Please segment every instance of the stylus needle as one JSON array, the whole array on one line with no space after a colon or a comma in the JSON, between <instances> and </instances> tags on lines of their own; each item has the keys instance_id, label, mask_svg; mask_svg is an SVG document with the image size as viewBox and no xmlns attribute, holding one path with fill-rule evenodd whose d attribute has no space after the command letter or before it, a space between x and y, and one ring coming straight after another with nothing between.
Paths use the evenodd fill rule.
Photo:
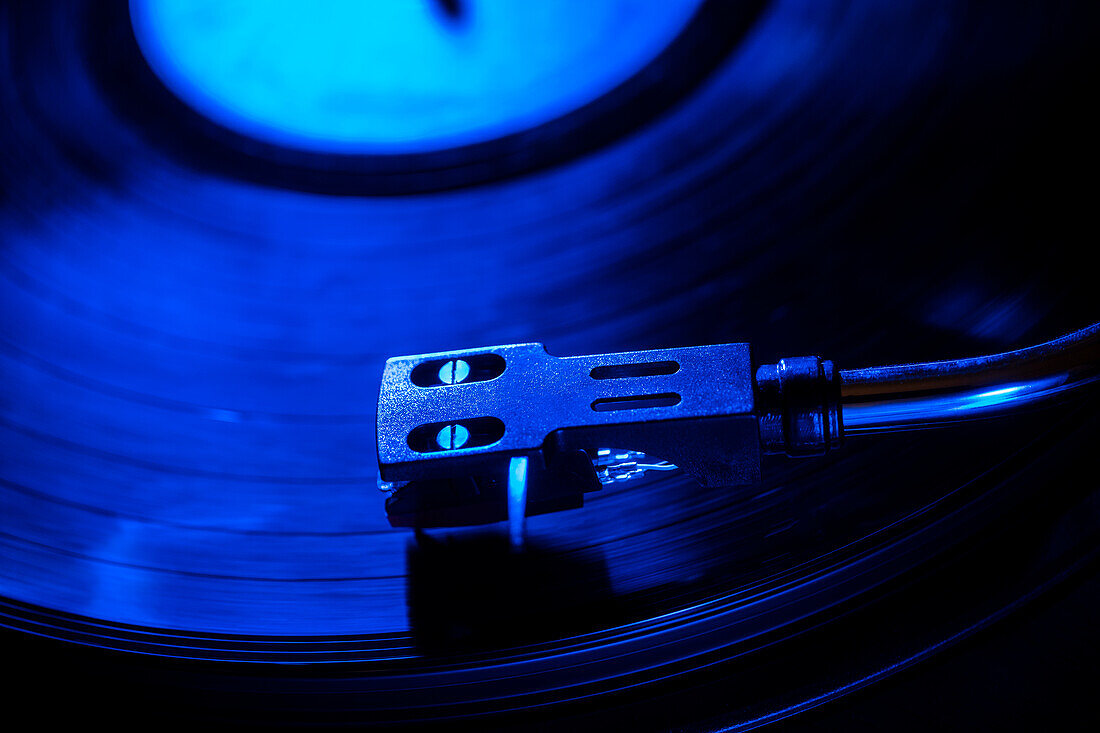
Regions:
<instances>
[{"instance_id":1,"label":"stylus needle","mask_svg":"<svg viewBox=\"0 0 1100 733\"><path fill-rule=\"evenodd\" d=\"M521 550L524 544L525 532L525 520L527 497L527 477L528 459L525 455L510 458L508 477L508 512L509 534L510 543L513 550Z\"/></svg>"}]
</instances>

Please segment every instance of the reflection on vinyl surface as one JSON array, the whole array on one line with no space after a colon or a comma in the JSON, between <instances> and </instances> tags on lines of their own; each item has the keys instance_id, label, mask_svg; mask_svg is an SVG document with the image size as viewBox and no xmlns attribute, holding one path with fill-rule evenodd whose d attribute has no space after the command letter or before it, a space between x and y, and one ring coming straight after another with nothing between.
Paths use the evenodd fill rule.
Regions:
<instances>
[{"instance_id":1,"label":"reflection on vinyl surface","mask_svg":"<svg viewBox=\"0 0 1100 733\"><path fill-rule=\"evenodd\" d=\"M1086 84L1087 34L1049 8L1017 3L985 13L947 3L701 3L700 10L738 21L691 39L699 54L660 45L599 101L469 144L417 153L326 153L258 140L204 118L144 69L124 4L12 4L0 14L0 237L0 617L5 625L37 634L160 657L246 662L313 662L275 683L302 708L372 710L375 720L517 710L652 688L674 695L698 676L742 690L704 718L726 724L781 714L911 661L1011 608L1085 558L1095 537L1095 478L1074 476L1075 452L1095 441L1097 425L1085 408L851 443L824 463L767 462L763 486L725 491L701 488L677 472L605 486L583 509L528 518L526 552L510 552L503 527L415 533L389 528L377 486L374 425L379 376L386 356L538 340L560 355L738 341L752 342L759 361L783 352L824 353L846 366L968 355L1024 345L1096 321L1094 273L1079 264L1084 194L1054 172L1096 128L1074 90ZM827 646L845 641L844 620L877 597L900 599L862 624L870 640L908 622L906 640L867 642L838 664ZM977 536L968 561L1000 557L998 570L954 567L958 577L916 572ZM1017 531L1020 563L999 543L1021 515L1033 518L1035 537ZM936 589L916 605L898 595L922 582ZM1065 119L1057 137L1044 134L1046 118ZM839 618L825 642L808 632ZM335 690L355 691L355 704L328 699ZM1044 534L1056 525L1061 539L1042 552ZM1068 529L1058 522L1070 509L1081 519ZM1041 242L1027 257L1009 250ZM672 93L668 77L690 80Z\"/></svg>"}]
</instances>

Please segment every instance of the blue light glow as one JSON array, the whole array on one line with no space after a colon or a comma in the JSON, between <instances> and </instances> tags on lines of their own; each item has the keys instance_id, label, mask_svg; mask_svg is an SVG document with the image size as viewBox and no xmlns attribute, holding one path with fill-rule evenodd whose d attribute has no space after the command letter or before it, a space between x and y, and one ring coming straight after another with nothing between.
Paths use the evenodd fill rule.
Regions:
<instances>
[{"instance_id":1,"label":"blue light glow","mask_svg":"<svg viewBox=\"0 0 1100 733\"><path fill-rule=\"evenodd\" d=\"M310 4L283 0L131 0L132 22L139 45L153 70L175 94L206 117L244 134L282 145L326 152L380 153L435 150L487 140L535 126L590 102L630 77L660 53L684 27L702 0L558 0L552 3L523 3L504 0L466 0L449 16L440 3L373 0L332 0Z\"/></svg>"},{"instance_id":2,"label":"blue light glow","mask_svg":"<svg viewBox=\"0 0 1100 733\"><path fill-rule=\"evenodd\" d=\"M429 195L323 195L232 170L233 156L220 176L187 164L188 153L221 159L222 151L182 144L166 159L176 128L139 115L132 118L103 95L73 40L83 14L49 6L59 37L12 32L0 61L35 73L0 75L4 95L0 259L0 597L112 624L218 637L202 646L224 648L226 635L276 639L363 636L360 659L403 659L412 653L407 531L389 528L376 479L374 420L382 365L388 356L540 340L558 354L581 354L717 341L761 341L775 350L819 337L828 352L868 333L833 334L810 308L772 322L760 308L791 301L770 292L807 248L818 249L820 193L875 188L873 176L915 111L898 106L910 91L964 83L948 58L970 58L999 39L953 32L956 12L919 3L776 3L693 93L648 123L561 166L489 185L452 187ZM463 3L458 18L421 1L317 3L308 19L278 0L133 0L134 25L157 73L193 108L244 133L305 149L397 152L481 139L566 111L658 53L695 2ZM527 519L527 550L561 550L599 569L597 589L699 618L701 600L754 588L780 549L833 553L832 539L815 528L848 521L847 503L810 504L815 523L789 526L800 468L748 505L740 494L704 490L683 476L594 491L583 510L537 515ZM936 498L949 472L916 453L890 457L890 470L875 479L893 495ZM853 313L889 281L867 276L838 289L829 278L813 277L804 302L834 302ZM339 25L340 11L362 19L372 11L423 23L391 34ZM853 225L843 257L882 264L881 234ZM349 84L389 100L368 117L330 103ZM353 85L375 37L396 47L394 62ZM482 42L462 76L445 68L447 46ZM829 496L863 497L866 475L842 472ZM837 236L867 211L855 200L827 229ZM521 53L505 89L488 64ZM963 65L966 88L980 88L985 71ZM869 514L852 511L860 525L841 524L840 536L854 535ZM508 26L539 30L509 42ZM646 638L643 649L685 649Z\"/></svg>"},{"instance_id":3,"label":"blue light glow","mask_svg":"<svg viewBox=\"0 0 1100 733\"><path fill-rule=\"evenodd\" d=\"M1050 399L1067 390L1095 380L1091 378L1074 380L1067 374L1056 374L992 389L982 388L968 391L865 403L855 403L844 407L845 428L851 434L865 431L870 432L887 427L915 426L997 415Z\"/></svg>"},{"instance_id":4,"label":"blue light glow","mask_svg":"<svg viewBox=\"0 0 1100 733\"><path fill-rule=\"evenodd\" d=\"M528 457L514 457L510 460L508 476L508 509L510 542L513 548L521 548L524 542L527 495L527 479Z\"/></svg>"}]
</instances>

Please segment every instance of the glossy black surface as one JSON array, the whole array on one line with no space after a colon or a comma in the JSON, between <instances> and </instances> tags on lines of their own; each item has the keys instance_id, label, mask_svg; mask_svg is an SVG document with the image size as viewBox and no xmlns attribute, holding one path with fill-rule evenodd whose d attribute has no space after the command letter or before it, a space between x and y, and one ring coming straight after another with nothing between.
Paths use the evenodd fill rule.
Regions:
<instances>
[{"instance_id":1,"label":"glossy black surface","mask_svg":"<svg viewBox=\"0 0 1100 733\"><path fill-rule=\"evenodd\" d=\"M4 626L88 645L75 652L40 639L19 647L62 671L58 687L78 686L69 670L96 670L110 685L227 718L380 722L495 714L486 723L711 727L770 721L885 678L990 625L1084 566L1096 540L1093 406L851 444L818 463L764 462L765 484L751 492L707 489L676 475L595 493L584 509L530 518L528 556L500 553L501 529L414 534L388 526L376 481L374 407L385 357L498 343L541 342L558 355L750 341L762 363L790 354L827 354L841 369L989 353L1029 345L1097 321L1090 189L1084 185L1095 168L1095 11L1089 3L772 2L705 77L659 111L567 151L537 150L541 166L430 184L434 194L389 196L382 178L318 169L225 142L204 148L157 104L105 83L116 76L77 4L4 4L0 20L0 597ZM401 194L426 173L398 170Z\"/></svg>"}]
</instances>

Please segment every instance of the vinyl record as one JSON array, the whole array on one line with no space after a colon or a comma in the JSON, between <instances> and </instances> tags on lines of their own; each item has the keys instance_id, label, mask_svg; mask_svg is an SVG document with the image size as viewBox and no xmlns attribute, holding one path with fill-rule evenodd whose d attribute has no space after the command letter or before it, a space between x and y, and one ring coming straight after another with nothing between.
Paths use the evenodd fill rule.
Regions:
<instances>
[{"instance_id":1,"label":"vinyl record","mask_svg":"<svg viewBox=\"0 0 1100 733\"><path fill-rule=\"evenodd\" d=\"M274 59L318 49L298 44L351 18L267 21L281 13L262 3L133 2L5 3L0 16L0 620L29 669L48 669L82 704L98 708L120 687L185 714L259 722L514 726L739 729L776 721L886 678L967 638L1091 565L1100 526L1100 487L1089 465L1098 434L1095 402L920 433L853 439L821 461L767 459L762 486L715 490L674 471L603 488L580 509L529 518L526 551L511 553L501 526L413 532L388 526L375 451L375 406L386 357L536 340L558 355L748 341L759 363L796 353L824 353L844 368L991 353L1040 342L1098 320L1091 211L1095 157L1095 11L1088 3L720 2L562 4L577 19L485 1L424 3L400 31L427 50L373 74L371 50L351 42L361 91L294 97L319 87L304 56L281 78ZM499 86L430 86L434 64L506 38L470 64L527 59L509 98ZM408 134L414 104L458 110L452 126ZM334 3L366 25L389 4ZM185 35L191 25L218 38L218 54ZM250 82L283 105L248 107Z\"/></svg>"}]
</instances>

